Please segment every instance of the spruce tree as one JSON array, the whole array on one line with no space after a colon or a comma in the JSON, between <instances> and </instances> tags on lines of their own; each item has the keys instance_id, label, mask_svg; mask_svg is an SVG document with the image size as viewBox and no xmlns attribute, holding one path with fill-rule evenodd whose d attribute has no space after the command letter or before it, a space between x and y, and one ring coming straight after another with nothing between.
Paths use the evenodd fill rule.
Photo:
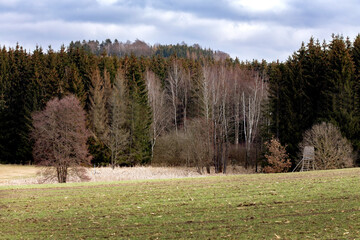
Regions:
<instances>
[{"instance_id":1,"label":"spruce tree","mask_svg":"<svg viewBox=\"0 0 360 240\"><path fill-rule=\"evenodd\" d=\"M151 119L150 108L148 103L148 99L143 69L144 67L138 59L133 55L124 58L123 64L125 79L125 85L129 94L128 118L129 134L129 164L131 165L149 163L151 156L151 150L150 131Z\"/></svg>"},{"instance_id":2,"label":"spruce tree","mask_svg":"<svg viewBox=\"0 0 360 240\"><path fill-rule=\"evenodd\" d=\"M358 150L359 142L357 138L359 131L359 126L356 111L355 92L354 90L356 86L355 77L355 72L354 63L351 57L349 49L342 36L333 36L333 39L329 46L328 60L329 66L329 72L328 77L329 81L329 85L327 93L327 99L331 104L328 109L328 118L339 127L342 132L356 147Z\"/></svg>"}]
</instances>

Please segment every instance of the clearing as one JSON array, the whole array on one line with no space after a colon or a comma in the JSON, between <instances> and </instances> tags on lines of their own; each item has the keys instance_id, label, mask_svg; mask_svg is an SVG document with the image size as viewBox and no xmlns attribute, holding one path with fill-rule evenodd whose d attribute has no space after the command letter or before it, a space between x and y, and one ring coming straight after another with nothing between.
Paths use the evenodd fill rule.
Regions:
<instances>
[{"instance_id":1,"label":"clearing","mask_svg":"<svg viewBox=\"0 0 360 240\"><path fill-rule=\"evenodd\" d=\"M117 182L100 182L15 186L0 186L0 238L9 239L98 239L102 238L119 239L287 239L357 239L360 235L360 168L339 170L307 172L303 173L265 174L202 177L165 180L141 180Z\"/></svg>"}]
</instances>

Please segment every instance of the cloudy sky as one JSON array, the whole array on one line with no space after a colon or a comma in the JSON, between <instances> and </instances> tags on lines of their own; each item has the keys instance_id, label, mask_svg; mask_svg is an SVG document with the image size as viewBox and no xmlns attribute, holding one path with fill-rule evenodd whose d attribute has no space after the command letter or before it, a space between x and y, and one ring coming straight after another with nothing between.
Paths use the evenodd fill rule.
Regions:
<instances>
[{"instance_id":1,"label":"cloudy sky","mask_svg":"<svg viewBox=\"0 0 360 240\"><path fill-rule=\"evenodd\" d=\"M332 33L348 36L353 40L360 31L360 5L359 0L206 0L70 0L0 0L0 46L13 47L17 42L29 50L33 50L37 44L46 49L50 44L57 51L62 44L68 45L69 41L84 40L104 40L108 38L122 41L139 39L151 44L159 43L164 44L175 44L183 41L190 45L197 43L204 47L227 52L233 57L238 57L242 60L263 59L270 61L278 59L282 61L299 48L302 41L307 42L311 35L322 40L330 40Z\"/></svg>"}]
</instances>

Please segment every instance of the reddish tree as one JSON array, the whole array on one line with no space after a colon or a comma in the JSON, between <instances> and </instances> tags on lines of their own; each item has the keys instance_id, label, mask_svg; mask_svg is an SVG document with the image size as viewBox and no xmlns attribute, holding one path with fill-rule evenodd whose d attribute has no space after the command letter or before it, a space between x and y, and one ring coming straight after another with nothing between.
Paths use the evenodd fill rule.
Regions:
<instances>
[{"instance_id":1,"label":"reddish tree","mask_svg":"<svg viewBox=\"0 0 360 240\"><path fill-rule=\"evenodd\" d=\"M34 141L33 155L36 164L42 166L48 167L55 170L53 177L57 177L59 183L65 183L69 174L75 174L82 179L86 178L83 167L90 164L91 157L88 153L86 142L89 136L89 133L86 128L85 119L85 111L83 110L79 101L75 96L70 95L60 99L56 98L49 101L43 111L36 112L32 115L34 128L32 134Z\"/></svg>"},{"instance_id":2,"label":"reddish tree","mask_svg":"<svg viewBox=\"0 0 360 240\"><path fill-rule=\"evenodd\" d=\"M265 145L268 150L268 154L265 154L265 158L266 158L269 165L267 166L263 169L265 173L276 173L285 172L291 167L291 163L285 148L286 147L282 146L278 139L272 138L269 142L265 142Z\"/></svg>"}]
</instances>

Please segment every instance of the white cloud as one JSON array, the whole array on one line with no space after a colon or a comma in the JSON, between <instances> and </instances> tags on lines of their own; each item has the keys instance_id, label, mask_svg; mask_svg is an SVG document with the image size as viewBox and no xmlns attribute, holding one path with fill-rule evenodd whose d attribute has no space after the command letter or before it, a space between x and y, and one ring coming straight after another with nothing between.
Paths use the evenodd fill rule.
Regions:
<instances>
[{"instance_id":1,"label":"white cloud","mask_svg":"<svg viewBox=\"0 0 360 240\"><path fill-rule=\"evenodd\" d=\"M282 0L228 0L229 4L239 10L242 10L256 12L260 12L273 11L277 12L282 11L286 9L286 1Z\"/></svg>"},{"instance_id":2,"label":"white cloud","mask_svg":"<svg viewBox=\"0 0 360 240\"><path fill-rule=\"evenodd\" d=\"M116 3L118 1L116 0L95 0L101 5L106 5L104 6L111 5L112 5Z\"/></svg>"}]
</instances>

